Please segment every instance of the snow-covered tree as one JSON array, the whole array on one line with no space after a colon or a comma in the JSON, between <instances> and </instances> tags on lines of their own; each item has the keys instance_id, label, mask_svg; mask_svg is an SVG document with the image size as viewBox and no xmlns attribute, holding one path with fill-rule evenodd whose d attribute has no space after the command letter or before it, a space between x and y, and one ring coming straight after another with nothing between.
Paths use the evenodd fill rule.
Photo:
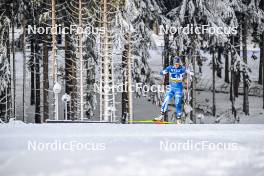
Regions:
<instances>
[{"instance_id":1,"label":"snow-covered tree","mask_svg":"<svg viewBox=\"0 0 264 176\"><path fill-rule=\"evenodd\" d=\"M0 6L1 10L0 11L0 117L3 121L7 122L11 117L12 113L12 106L11 85L11 71L10 52L10 41L9 34L11 22L10 17L11 12L5 9L11 9L9 3L0 2Z\"/></svg>"}]
</instances>

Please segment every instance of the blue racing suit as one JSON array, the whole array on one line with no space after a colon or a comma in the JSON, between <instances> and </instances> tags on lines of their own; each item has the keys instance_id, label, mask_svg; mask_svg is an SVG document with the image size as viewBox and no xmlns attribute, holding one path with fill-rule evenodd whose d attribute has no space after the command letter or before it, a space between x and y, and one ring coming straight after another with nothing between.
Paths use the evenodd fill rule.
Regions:
<instances>
[{"instance_id":1,"label":"blue racing suit","mask_svg":"<svg viewBox=\"0 0 264 176\"><path fill-rule=\"evenodd\" d=\"M180 66L177 68L173 66L169 66L164 70L159 73L162 75L169 73L169 87L165 95L164 102L162 103L161 110L162 113L166 112L168 108L168 105L170 101L174 96L175 98L175 104L176 112L176 116L181 116L182 114L182 106L183 88L183 76L188 72L184 66Z\"/></svg>"}]
</instances>

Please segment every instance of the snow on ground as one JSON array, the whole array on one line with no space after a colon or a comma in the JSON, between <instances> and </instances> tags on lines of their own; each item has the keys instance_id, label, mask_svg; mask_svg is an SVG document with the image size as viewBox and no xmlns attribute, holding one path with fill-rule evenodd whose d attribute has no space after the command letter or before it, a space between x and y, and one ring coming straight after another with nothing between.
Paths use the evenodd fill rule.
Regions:
<instances>
[{"instance_id":1,"label":"snow on ground","mask_svg":"<svg viewBox=\"0 0 264 176\"><path fill-rule=\"evenodd\" d=\"M258 176L264 175L264 125L126 125L104 124L44 124L40 125L30 124L23 124L9 123L11 124L0 125L0 176L7 176L97 176L101 175L108 176L169 176L184 175L189 176L193 175L198 176L234 176L232 175L245 176L251 175ZM72 142L80 145L88 144L93 147L94 151L82 150L78 151L73 146L74 151L60 150L54 147L41 148L42 144L57 143L68 145ZM29 142L35 143L39 146L39 150L35 151L27 149ZM169 147L167 151L164 150L167 143Z\"/></svg>"}]
</instances>

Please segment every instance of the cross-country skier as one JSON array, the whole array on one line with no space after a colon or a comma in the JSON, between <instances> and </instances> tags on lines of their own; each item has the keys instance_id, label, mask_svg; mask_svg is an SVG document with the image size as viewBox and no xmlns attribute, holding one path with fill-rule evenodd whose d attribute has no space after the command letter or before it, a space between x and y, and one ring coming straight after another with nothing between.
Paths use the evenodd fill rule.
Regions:
<instances>
[{"instance_id":1,"label":"cross-country skier","mask_svg":"<svg viewBox=\"0 0 264 176\"><path fill-rule=\"evenodd\" d=\"M169 66L164 70L160 72L160 75L164 75L168 73L169 73L169 87L165 95L164 102L162 103L161 110L161 115L158 117L153 119L156 120L162 120L164 119L164 115L168 108L168 105L170 101L174 96L175 98L176 118L179 119L181 119L182 113L182 107L183 87L183 79L185 74L193 75L193 73L185 68L181 63L181 58L177 56L177 57L174 58L174 64L173 66Z\"/></svg>"}]
</instances>

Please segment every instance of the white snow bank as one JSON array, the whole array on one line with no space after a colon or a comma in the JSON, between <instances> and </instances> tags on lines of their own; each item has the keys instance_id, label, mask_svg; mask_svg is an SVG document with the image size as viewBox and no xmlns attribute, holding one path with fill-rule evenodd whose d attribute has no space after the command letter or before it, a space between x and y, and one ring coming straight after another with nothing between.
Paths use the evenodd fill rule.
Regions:
<instances>
[{"instance_id":1,"label":"white snow bank","mask_svg":"<svg viewBox=\"0 0 264 176\"><path fill-rule=\"evenodd\" d=\"M109 176L153 176L198 175L208 176L217 175L225 176L232 175L264 175L264 151L263 147L264 143L264 125L127 125L93 124L48 124L36 125L32 124L24 125L13 125L5 124L0 126L0 176L68 176L72 175L79 176L96 176L100 175ZM58 142L68 144L73 141L83 144L87 143L94 144L104 144L103 150L86 151L82 150L77 151L55 150L33 151L28 149L28 145L29 141L41 144ZM204 142L213 146L218 144L231 145L235 145L235 148L229 148L217 150L206 148L203 150L179 147L179 150L162 150L161 143L168 143L171 149L175 146L184 145L189 143L190 147L201 143Z\"/></svg>"},{"instance_id":2,"label":"white snow bank","mask_svg":"<svg viewBox=\"0 0 264 176\"><path fill-rule=\"evenodd\" d=\"M14 119L15 118L10 118L8 124L11 125L13 124L14 125L24 124L25 126L25 123L23 121Z\"/></svg>"}]
</instances>

